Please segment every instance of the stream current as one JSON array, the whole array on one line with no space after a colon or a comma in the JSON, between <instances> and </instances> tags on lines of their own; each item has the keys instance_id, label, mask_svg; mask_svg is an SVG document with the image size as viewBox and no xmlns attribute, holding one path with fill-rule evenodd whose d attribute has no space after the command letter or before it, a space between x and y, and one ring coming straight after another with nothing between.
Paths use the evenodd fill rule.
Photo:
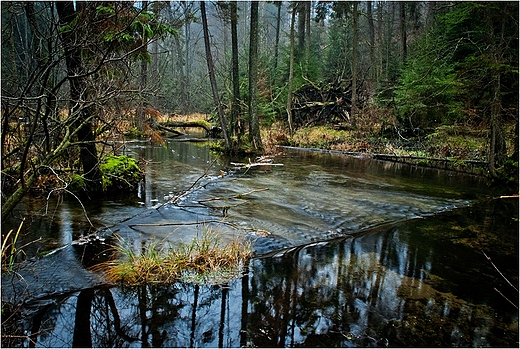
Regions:
<instances>
[{"instance_id":1,"label":"stream current","mask_svg":"<svg viewBox=\"0 0 520 349\"><path fill-rule=\"evenodd\" d=\"M152 146L146 142L135 141L126 143L123 153L145 162L145 178L137 198L116 201L88 200L82 202L93 227L88 221L80 204L73 199L26 200L15 216L26 216L25 231L21 244L41 238L24 249L29 260L17 276L2 276L2 298L13 303L24 302L24 317L20 321L30 339L20 340L19 346L58 347L82 346L111 347L181 347L374 346L518 346L518 311L510 303L518 304L518 297L481 253L482 248L496 251L490 258L518 289L518 199L498 200L482 179L457 173L341 155L281 148L273 164L239 169L228 160L215 160L204 143L169 141L166 147ZM106 284L101 277L87 269L88 245L70 245L74 240L93 232L108 238L115 232L138 248L153 237L168 244L188 242L208 226L225 240L239 234L252 240L255 253L243 277L225 285L203 286L179 283L168 286L121 287ZM193 188L174 203L168 201L194 184ZM14 230L20 221L8 222ZM255 159L238 159L247 164Z\"/></svg>"}]
</instances>

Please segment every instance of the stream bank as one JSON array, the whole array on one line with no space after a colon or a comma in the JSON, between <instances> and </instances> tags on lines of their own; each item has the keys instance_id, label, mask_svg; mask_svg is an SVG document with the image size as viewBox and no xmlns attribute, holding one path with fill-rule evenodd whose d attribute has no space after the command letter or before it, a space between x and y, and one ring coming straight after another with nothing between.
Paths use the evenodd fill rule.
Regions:
<instances>
[{"instance_id":1,"label":"stream bank","mask_svg":"<svg viewBox=\"0 0 520 349\"><path fill-rule=\"evenodd\" d=\"M514 284L518 284L518 200L492 199L499 196L481 177L350 156L285 149L275 160L280 166L235 170L230 161L212 157L206 145L169 140L166 147L157 147L145 142L128 142L124 154L147 160L146 177L135 200L82 202L94 226L87 224L81 205L73 200L50 202L26 201L32 215L23 237L27 242L42 236L42 241L27 250L34 276L24 275L31 288L31 298L18 291L14 292L25 297L18 326L41 346L68 347L78 338L90 338L94 346L280 346L367 346L440 345L510 346L517 332L518 315L494 288L518 304L518 296L511 292L480 251L484 251ZM117 233L133 244L136 250L152 238L171 243L191 240L206 223L230 237L237 234L252 238L256 255L241 278L219 286L201 286L179 283L167 286L124 287L105 283L89 270L88 245L72 243L95 231L108 245L112 233ZM168 201L189 187L206 172L192 191L174 204ZM9 295L5 287L13 283L3 278L3 298ZM86 332L83 318L97 325ZM47 204L54 209L52 215L41 213ZM30 341L21 339L14 346L28 346ZM42 258L37 257L45 250L56 251Z\"/></svg>"}]
</instances>

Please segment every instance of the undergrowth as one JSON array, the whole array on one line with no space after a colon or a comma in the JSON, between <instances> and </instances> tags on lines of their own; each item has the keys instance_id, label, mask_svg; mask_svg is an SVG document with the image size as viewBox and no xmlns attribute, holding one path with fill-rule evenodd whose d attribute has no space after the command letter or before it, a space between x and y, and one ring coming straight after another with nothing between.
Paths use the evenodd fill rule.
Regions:
<instances>
[{"instance_id":1,"label":"undergrowth","mask_svg":"<svg viewBox=\"0 0 520 349\"><path fill-rule=\"evenodd\" d=\"M226 244L222 243L219 233L206 228L201 236L197 235L191 243L183 243L178 246L165 248L161 242L153 239L139 251L135 250L132 245L121 237L116 235L117 242L113 247L115 254L114 259L94 266L94 270L103 272L109 282L120 282L131 285L135 285L155 283L166 284L178 281L183 281L192 283L219 284L241 276L243 267L251 255L250 243L236 237Z\"/></svg>"}]
</instances>

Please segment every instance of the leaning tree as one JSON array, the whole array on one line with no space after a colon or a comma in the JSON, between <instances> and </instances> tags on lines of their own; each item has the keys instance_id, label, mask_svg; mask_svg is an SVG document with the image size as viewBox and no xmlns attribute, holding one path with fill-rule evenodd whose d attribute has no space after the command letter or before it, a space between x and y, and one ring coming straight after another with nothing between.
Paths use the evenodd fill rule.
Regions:
<instances>
[{"instance_id":1,"label":"leaning tree","mask_svg":"<svg viewBox=\"0 0 520 349\"><path fill-rule=\"evenodd\" d=\"M12 2L2 6L2 126L1 135L2 157L2 220L10 213L28 191L32 189L42 177L52 178L51 182L57 187L67 188L66 174L72 172L83 177L86 190L91 191L100 191L99 156L106 150L100 147L101 140L108 138L118 125L118 116L108 110L109 106L139 92L131 85L133 61L150 60L147 44L156 37L174 32L161 22L157 16L143 8L138 8L127 2L68 2Z\"/></svg>"}]
</instances>

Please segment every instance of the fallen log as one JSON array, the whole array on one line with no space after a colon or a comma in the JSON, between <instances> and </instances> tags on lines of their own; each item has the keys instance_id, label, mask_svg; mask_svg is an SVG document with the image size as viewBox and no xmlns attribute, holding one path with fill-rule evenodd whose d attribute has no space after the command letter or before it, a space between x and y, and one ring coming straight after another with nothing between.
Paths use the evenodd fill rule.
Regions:
<instances>
[{"instance_id":1,"label":"fallen log","mask_svg":"<svg viewBox=\"0 0 520 349\"><path fill-rule=\"evenodd\" d=\"M168 127L163 126L159 124L156 125L158 129L173 133L176 136L182 136L186 135L186 134L170 128Z\"/></svg>"},{"instance_id":2,"label":"fallen log","mask_svg":"<svg viewBox=\"0 0 520 349\"><path fill-rule=\"evenodd\" d=\"M210 133L212 127L210 123L206 121L202 120L198 121L190 121L186 122L180 121L174 121L160 122L159 125L161 126L170 128L175 127L187 128L190 127L202 128L208 133Z\"/></svg>"}]
</instances>

